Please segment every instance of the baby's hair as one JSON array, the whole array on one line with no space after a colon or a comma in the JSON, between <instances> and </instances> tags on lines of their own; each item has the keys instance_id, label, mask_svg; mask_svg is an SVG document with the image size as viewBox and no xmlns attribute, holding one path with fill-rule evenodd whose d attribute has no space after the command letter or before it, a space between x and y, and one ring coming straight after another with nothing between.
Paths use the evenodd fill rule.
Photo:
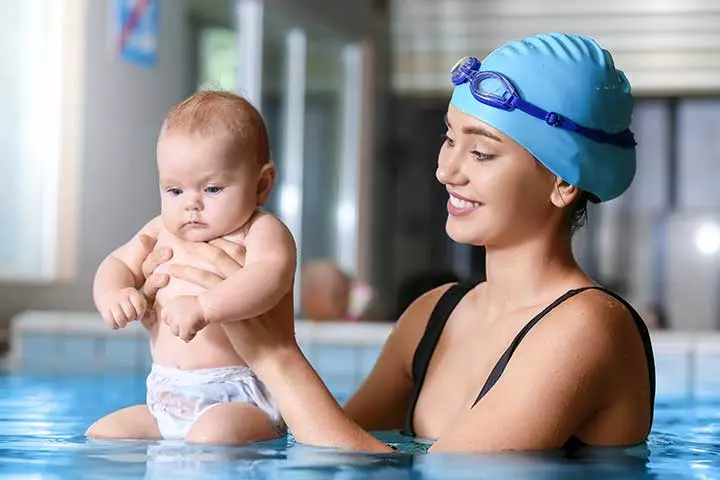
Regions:
<instances>
[{"instance_id":1,"label":"baby's hair","mask_svg":"<svg viewBox=\"0 0 720 480\"><path fill-rule=\"evenodd\" d=\"M161 129L161 135L175 134L204 135L222 134L229 135L232 142L239 151L252 153L260 164L269 163L269 140L267 130L262 117L255 107L243 97L226 91L213 90L197 91L181 103L174 106L166 116Z\"/></svg>"}]
</instances>

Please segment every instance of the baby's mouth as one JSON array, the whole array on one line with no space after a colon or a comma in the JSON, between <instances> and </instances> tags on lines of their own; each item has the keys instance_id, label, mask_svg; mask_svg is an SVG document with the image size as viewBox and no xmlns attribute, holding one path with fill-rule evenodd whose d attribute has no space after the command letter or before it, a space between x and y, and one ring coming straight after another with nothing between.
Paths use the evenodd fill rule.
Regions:
<instances>
[{"instance_id":1,"label":"baby's mouth","mask_svg":"<svg viewBox=\"0 0 720 480\"><path fill-rule=\"evenodd\" d=\"M186 222L183 226L183 228L199 228L204 227L207 225L206 224L198 220L193 220Z\"/></svg>"}]
</instances>

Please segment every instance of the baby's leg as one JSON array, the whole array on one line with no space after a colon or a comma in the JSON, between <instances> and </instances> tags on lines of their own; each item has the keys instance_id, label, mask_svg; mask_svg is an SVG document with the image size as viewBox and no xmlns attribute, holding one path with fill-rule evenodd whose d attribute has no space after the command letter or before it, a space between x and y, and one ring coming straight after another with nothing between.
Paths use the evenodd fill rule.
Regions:
<instances>
[{"instance_id":1,"label":"baby's leg","mask_svg":"<svg viewBox=\"0 0 720 480\"><path fill-rule=\"evenodd\" d=\"M90 426L85 435L92 438L113 439L160 439L162 438L155 419L148 409L146 405L136 405L119 410L108 415L100 419Z\"/></svg>"},{"instance_id":2,"label":"baby's leg","mask_svg":"<svg viewBox=\"0 0 720 480\"><path fill-rule=\"evenodd\" d=\"M274 429L271 419L264 411L250 404L238 403L225 403L214 406L201 415L195 422L186 436L186 443L196 443L226 445L236 445L271 440L278 436Z\"/></svg>"}]
</instances>

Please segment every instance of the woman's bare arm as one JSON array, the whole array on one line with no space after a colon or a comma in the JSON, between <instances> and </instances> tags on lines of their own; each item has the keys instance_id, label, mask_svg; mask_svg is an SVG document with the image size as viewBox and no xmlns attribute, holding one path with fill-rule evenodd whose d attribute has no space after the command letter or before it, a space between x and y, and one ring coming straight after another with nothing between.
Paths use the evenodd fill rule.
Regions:
<instances>
[{"instance_id":1,"label":"woman's bare arm","mask_svg":"<svg viewBox=\"0 0 720 480\"><path fill-rule=\"evenodd\" d=\"M412 355L426 324L430 312L442 292L442 288L428 293L412 305L403 316L370 377L348 403L349 414L345 413L302 353L296 342L292 322L279 321L273 315L293 316L292 297L286 297L286 301L268 313L240 322L228 322L224 327L236 349L266 385L276 402L286 422L299 442L314 445L377 452L391 452L391 448L368 433L365 428L381 429L400 425L407 409L412 386L409 374ZM198 244L194 253L214 265L221 271L220 275L192 267L175 265L170 268L171 275L199 285L207 289L217 286L226 277L242 267L244 252L229 242L216 242L212 245ZM397 389L390 389L387 381L397 382Z\"/></svg>"},{"instance_id":2,"label":"woman's bare arm","mask_svg":"<svg viewBox=\"0 0 720 480\"><path fill-rule=\"evenodd\" d=\"M441 435L430 452L456 451L545 450L560 447L585 420L617 394L618 358L638 342L636 329L625 308L598 309L598 299L588 292L559 307L528 335L500 380L486 397L476 406L460 413ZM371 374L348 403L344 412L297 346L292 327L283 330L277 326L293 323L277 321L266 315L240 322L230 322L234 331L233 345L267 386L298 442L314 445L377 452L389 452L390 448L367 433L366 429L394 428L401 425L407 406L411 384L409 375L412 356L433 307L442 293L442 289L427 293L411 306L398 324ZM215 275L191 269L182 269L179 276L212 286L222 280ZM292 315L292 304L285 311L273 314ZM634 440L640 441L647 432L640 432Z\"/></svg>"},{"instance_id":3,"label":"woman's bare arm","mask_svg":"<svg viewBox=\"0 0 720 480\"><path fill-rule=\"evenodd\" d=\"M312 445L376 452L391 451L390 447L370 435L367 430L394 428L401 426L408 407L412 385L410 367L415 348L424 330L430 312L446 287L442 287L426 294L411 305L403 315L369 378L347 404L347 413L342 410L295 343L289 341L291 334L286 332L284 341L271 321L257 319L247 322L234 322L233 327L244 329L236 333L238 351L268 387L293 435L300 442Z\"/></svg>"},{"instance_id":4,"label":"woman's bare arm","mask_svg":"<svg viewBox=\"0 0 720 480\"><path fill-rule=\"evenodd\" d=\"M377 361L371 372L344 407L346 414L366 430L386 430L402 428L408 409L413 387L412 370L412 359L431 313L439 299L449 286L443 286L424 294L408 307L399 320L385 344Z\"/></svg>"}]
</instances>

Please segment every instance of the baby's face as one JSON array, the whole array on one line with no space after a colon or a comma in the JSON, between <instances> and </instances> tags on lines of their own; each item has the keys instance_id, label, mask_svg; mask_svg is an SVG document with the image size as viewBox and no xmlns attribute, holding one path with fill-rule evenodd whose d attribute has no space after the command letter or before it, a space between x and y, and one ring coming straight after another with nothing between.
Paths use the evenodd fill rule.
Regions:
<instances>
[{"instance_id":1,"label":"baby's face","mask_svg":"<svg viewBox=\"0 0 720 480\"><path fill-rule=\"evenodd\" d=\"M248 221L258 205L257 187L260 169L253 158L239 158L237 152L232 152L228 141L222 136L211 136L171 134L161 136L157 146L157 155L160 183L163 223L170 232L188 241L208 241L228 234L238 229Z\"/></svg>"}]
</instances>

